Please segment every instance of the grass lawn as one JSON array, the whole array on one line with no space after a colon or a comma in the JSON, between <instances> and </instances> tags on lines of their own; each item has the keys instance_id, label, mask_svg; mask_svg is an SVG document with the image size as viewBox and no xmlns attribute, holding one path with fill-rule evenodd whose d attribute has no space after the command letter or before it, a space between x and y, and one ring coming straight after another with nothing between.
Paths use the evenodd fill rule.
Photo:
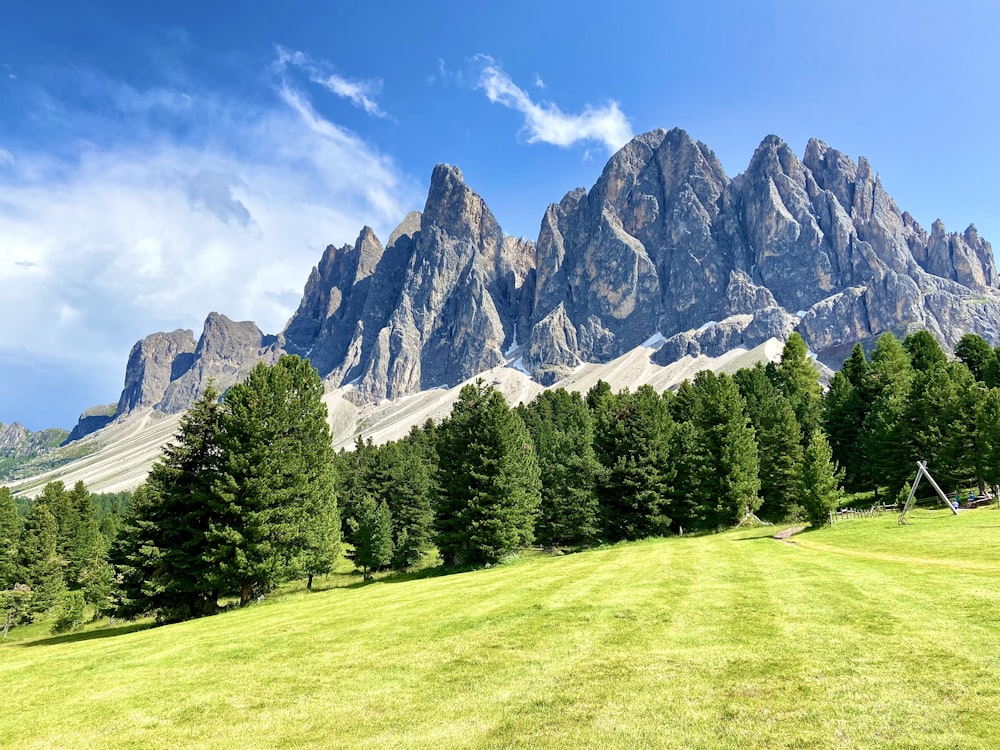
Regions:
<instances>
[{"instance_id":1,"label":"grass lawn","mask_svg":"<svg viewBox=\"0 0 1000 750\"><path fill-rule=\"evenodd\" d=\"M0 747L269 748L289 747L416 748L882 748L996 748L1000 740L1000 510L984 509L953 516L945 510L912 512L910 526L897 527L895 515L845 521L827 529L776 542L773 528L631 544L560 557L532 557L500 568L433 578L387 579L368 585L297 593L205 620L129 632L98 630L63 639L25 630L26 638L0 646L0 683L6 688L0 720Z\"/></svg>"}]
</instances>

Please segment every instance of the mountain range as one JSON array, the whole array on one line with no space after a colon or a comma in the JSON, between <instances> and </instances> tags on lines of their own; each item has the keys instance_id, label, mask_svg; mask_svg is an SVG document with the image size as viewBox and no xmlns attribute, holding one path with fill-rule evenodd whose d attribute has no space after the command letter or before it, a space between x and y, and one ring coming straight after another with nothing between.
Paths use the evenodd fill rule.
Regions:
<instances>
[{"instance_id":1,"label":"mountain range","mask_svg":"<svg viewBox=\"0 0 1000 750\"><path fill-rule=\"evenodd\" d=\"M309 358L330 388L360 407L456 384L490 369L510 365L544 386L562 382L584 363L608 363L646 343L652 361L661 366L690 356L718 357L735 348L750 349L798 330L821 362L837 367L856 342L871 344L880 333L928 329L947 349L968 331L1000 344L1000 291L991 247L973 227L950 234L939 220L927 231L893 202L865 157L856 161L818 140L810 140L801 159L778 136L765 137L742 174L729 178L711 150L679 129L641 134L612 156L592 189L576 188L544 211L536 240L509 237L456 166L435 166L423 211L410 213L384 242L365 226L353 244L327 247L307 279L301 302L281 333L267 336L253 322L235 322L211 312L197 341L190 330L154 333L135 344L128 359L123 390L115 408L86 411L70 440L137 413L180 414L212 380L224 390L260 361L271 362L287 352Z\"/></svg>"}]
</instances>

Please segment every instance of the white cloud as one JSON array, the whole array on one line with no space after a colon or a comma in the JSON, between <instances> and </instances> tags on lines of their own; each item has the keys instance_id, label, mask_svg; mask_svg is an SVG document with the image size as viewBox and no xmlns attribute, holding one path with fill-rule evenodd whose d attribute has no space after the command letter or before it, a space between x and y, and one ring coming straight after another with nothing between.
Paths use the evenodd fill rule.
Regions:
<instances>
[{"instance_id":1,"label":"white cloud","mask_svg":"<svg viewBox=\"0 0 1000 750\"><path fill-rule=\"evenodd\" d=\"M315 60L301 51L288 50L278 45L277 54L273 67L278 72L285 73L289 66L294 66L303 71L311 82L323 87L335 95L346 99L369 114L380 117L386 116L373 98L381 90L382 84L380 79L352 80L336 73L330 63L322 60Z\"/></svg>"},{"instance_id":2,"label":"white cloud","mask_svg":"<svg viewBox=\"0 0 1000 750\"><path fill-rule=\"evenodd\" d=\"M601 107L585 106L583 112L576 114L565 114L556 104L549 102L535 103L526 91L517 86L496 61L486 55L479 55L474 59L483 65L477 88L483 89L491 102L500 104L523 114L525 118L524 129L529 143L543 142L566 148L578 142L596 141L603 144L609 152L615 152L632 138L632 131L627 119L613 100Z\"/></svg>"},{"instance_id":3,"label":"white cloud","mask_svg":"<svg viewBox=\"0 0 1000 750\"><path fill-rule=\"evenodd\" d=\"M9 151L1 147L0 148L0 166L9 165L13 165L15 161L13 154Z\"/></svg>"},{"instance_id":4,"label":"white cloud","mask_svg":"<svg viewBox=\"0 0 1000 750\"><path fill-rule=\"evenodd\" d=\"M325 245L353 242L363 224L372 225L383 240L408 211L422 204L419 184L403 175L392 161L355 134L319 116L302 93L284 84L271 106L248 105L207 94L122 93L118 112L142 110L135 102L154 102L189 125L187 141L150 129L140 115L120 127L136 136L127 146L94 146L68 160L19 147L17 160L1 158L7 165L0 174L0 319L6 321L0 351L27 361L60 360L101 375L108 391L94 401L115 401L129 350L134 341L155 331L191 327L197 337L207 312L217 310L236 320L252 319L267 333L277 333L295 309L311 267L319 261Z\"/></svg>"},{"instance_id":5,"label":"white cloud","mask_svg":"<svg viewBox=\"0 0 1000 750\"><path fill-rule=\"evenodd\" d=\"M535 80L534 85L539 89L545 89L546 86L544 81L538 73L535 73Z\"/></svg>"}]
</instances>

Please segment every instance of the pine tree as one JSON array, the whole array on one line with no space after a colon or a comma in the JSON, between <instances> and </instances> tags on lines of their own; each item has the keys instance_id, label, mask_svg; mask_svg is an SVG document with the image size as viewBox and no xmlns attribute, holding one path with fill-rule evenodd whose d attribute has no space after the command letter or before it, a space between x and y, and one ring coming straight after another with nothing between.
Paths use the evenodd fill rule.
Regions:
<instances>
[{"instance_id":1,"label":"pine tree","mask_svg":"<svg viewBox=\"0 0 1000 750\"><path fill-rule=\"evenodd\" d=\"M66 590L63 576L62 561L58 552L58 524L46 503L39 503L36 499L24 521L19 548L19 582L28 586L32 592L30 611L33 615L48 611L58 603Z\"/></svg>"},{"instance_id":2,"label":"pine tree","mask_svg":"<svg viewBox=\"0 0 1000 750\"><path fill-rule=\"evenodd\" d=\"M577 546L591 543L597 537L599 508L596 490L597 479L601 468L593 451L594 429L590 411L580 395L558 389L542 392L533 403L519 409L534 443L542 480L542 489L539 516L535 525L536 541L545 546Z\"/></svg>"},{"instance_id":3,"label":"pine tree","mask_svg":"<svg viewBox=\"0 0 1000 750\"><path fill-rule=\"evenodd\" d=\"M880 336L872 356L869 382L871 386L871 406L866 415L861 436L861 446L865 456L865 474L878 486L888 486L891 499L895 497L907 481L912 465L902 420L908 402L913 373L908 354L897 339L890 332Z\"/></svg>"},{"instance_id":4,"label":"pine tree","mask_svg":"<svg viewBox=\"0 0 1000 750\"><path fill-rule=\"evenodd\" d=\"M745 413L745 403L733 379L725 374L716 375L710 371L701 371L696 376L692 385L697 396L694 408L693 423L696 429L702 462L697 471L696 506L696 522L699 527L711 529L737 524L749 513L756 511L760 504L759 459L754 431Z\"/></svg>"},{"instance_id":5,"label":"pine tree","mask_svg":"<svg viewBox=\"0 0 1000 750\"><path fill-rule=\"evenodd\" d=\"M803 440L806 441L811 434L820 428L822 413L822 389L819 382L819 372L810 357L804 340L800 334L794 332L789 335L778 364L769 366L775 384L788 401L799 424Z\"/></svg>"},{"instance_id":6,"label":"pine tree","mask_svg":"<svg viewBox=\"0 0 1000 750\"><path fill-rule=\"evenodd\" d=\"M603 467L598 488L605 538L611 541L629 540L668 533L671 522L671 496L668 471L670 437L673 425L667 402L647 384L631 394L627 389L616 395L604 395L595 410L595 444L597 456Z\"/></svg>"},{"instance_id":7,"label":"pine tree","mask_svg":"<svg viewBox=\"0 0 1000 750\"><path fill-rule=\"evenodd\" d=\"M977 381L985 381L991 363L997 361L994 351L987 341L977 334L967 333L962 336L955 348L955 356L966 365Z\"/></svg>"},{"instance_id":8,"label":"pine tree","mask_svg":"<svg viewBox=\"0 0 1000 750\"><path fill-rule=\"evenodd\" d=\"M330 533L313 534L308 530L319 514L335 506L334 458L321 379L306 359L285 355L272 366L257 364L245 381L234 386L225 395L220 426L221 469L219 480L212 486L219 513L207 538L212 551L210 558L218 576L219 589L239 596L241 604L272 589L274 585L329 557L336 541Z\"/></svg>"},{"instance_id":9,"label":"pine tree","mask_svg":"<svg viewBox=\"0 0 1000 750\"><path fill-rule=\"evenodd\" d=\"M816 432L810 439L804 454L801 475L801 503L812 526L819 527L828 522L830 512L836 509L842 494L839 484L839 473L833 461L830 447L822 432Z\"/></svg>"},{"instance_id":10,"label":"pine tree","mask_svg":"<svg viewBox=\"0 0 1000 750\"><path fill-rule=\"evenodd\" d=\"M437 547L446 565L479 565L496 563L533 541L534 522L540 500L541 483L533 445L521 419L509 407L501 394L481 381L463 387L450 416L437 429L438 475L438 494L435 517Z\"/></svg>"},{"instance_id":11,"label":"pine tree","mask_svg":"<svg viewBox=\"0 0 1000 750\"><path fill-rule=\"evenodd\" d=\"M385 502L392 518L393 555L390 565L397 570L405 570L417 566L432 545L433 519L431 468L426 459L424 448L412 434L405 440L385 444L376 450L369 486L378 501Z\"/></svg>"},{"instance_id":12,"label":"pine tree","mask_svg":"<svg viewBox=\"0 0 1000 750\"><path fill-rule=\"evenodd\" d=\"M746 403L746 411L755 433L759 455L767 458L759 464L762 502L760 508L761 517L775 521L793 517L798 513L799 474L803 455L800 429L792 408L767 377L763 365L758 364L755 368L740 370L733 376Z\"/></svg>"},{"instance_id":13,"label":"pine tree","mask_svg":"<svg viewBox=\"0 0 1000 750\"><path fill-rule=\"evenodd\" d=\"M936 365L943 366L947 364L947 357L934 337L927 330L921 330L907 336L903 343L904 348L910 356L912 367L917 372L929 370Z\"/></svg>"},{"instance_id":14,"label":"pine tree","mask_svg":"<svg viewBox=\"0 0 1000 750\"><path fill-rule=\"evenodd\" d=\"M21 523L13 495L9 488L0 485L0 590L8 590L17 582L17 562L21 528Z\"/></svg>"},{"instance_id":15,"label":"pine tree","mask_svg":"<svg viewBox=\"0 0 1000 750\"><path fill-rule=\"evenodd\" d=\"M352 531L350 538L353 545L352 557L356 566L362 570L364 580L372 580L373 572L386 567L390 564L393 552L392 527L391 513L384 501L378 502L370 495L366 495L359 504L357 518L351 518Z\"/></svg>"},{"instance_id":16,"label":"pine tree","mask_svg":"<svg viewBox=\"0 0 1000 750\"><path fill-rule=\"evenodd\" d=\"M142 484L134 491L131 502L122 519L118 535L111 544L109 557L114 573L114 584L111 600L111 610L115 617L128 620L156 611L157 602L146 580L153 578L159 567L160 550L158 544L160 506L151 495L146 484Z\"/></svg>"},{"instance_id":17,"label":"pine tree","mask_svg":"<svg viewBox=\"0 0 1000 750\"><path fill-rule=\"evenodd\" d=\"M981 406L977 415L976 426L979 438L977 455L978 465L978 472L984 481L993 487L995 492L1000 483L1000 388L991 388L984 394Z\"/></svg>"}]
</instances>

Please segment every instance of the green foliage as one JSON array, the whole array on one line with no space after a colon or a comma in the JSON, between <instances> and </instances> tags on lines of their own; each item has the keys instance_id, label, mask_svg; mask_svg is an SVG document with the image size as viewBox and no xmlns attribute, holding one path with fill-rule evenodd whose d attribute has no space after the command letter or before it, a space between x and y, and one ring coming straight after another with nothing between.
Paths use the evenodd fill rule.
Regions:
<instances>
[{"instance_id":1,"label":"green foliage","mask_svg":"<svg viewBox=\"0 0 1000 750\"><path fill-rule=\"evenodd\" d=\"M808 353L808 349L802 336L796 332L792 332L785 345L780 359L777 365L770 365L768 370L780 393L784 395L792 409L799 424L803 440L807 440L810 435L820 428L822 413L822 389L819 382L819 373Z\"/></svg>"},{"instance_id":2,"label":"green foliage","mask_svg":"<svg viewBox=\"0 0 1000 750\"><path fill-rule=\"evenodd\" d=\"M904 348L909 355L913 369L918 372L928 370L935 366L943 366L947 364L948 358L932 334L925 330L921 330L907 336L903 343Z\"/></svg>"},{"instance_id":3,"label":"green foliage","mask_svg":"<svg viewBox=\"0 0 1000 750\"><path fill-rule=\"evenodd\" d=\"M70 632L80 629L83 625L85 604L83 592L78 591L69 591L63 597L55 612L55 616L51 628L51 633L58 634Z\"/></svg>"},{"instance_id":4,"label":"green foliage","mask_svg":"<svg viewBox=\"0 0 1000 750\"><path fill-rule=\"evenodd\" d=\"M696 431L696 439L701 459L695 471L696 485L694 491L697 502L694 521L698 528L712 529L730 526L740 522L747 513L755 511L760 503L759 455L754 431L745 413L745 403L734 380L725 374L716 375L708 370L697 373L692 385L696 396L692 423Z\"/></svg>"},{"instance_id":5,"label":"green foliage","mask_svg":"<svg viewBox=\"0 0 1000 750\"><path fill-rule=\"evenodd\" d=\"M909 356L898 340L889 332L879 337L876 348L872 355L869 382L871 386L871 405L864 422L861 435L861 444L865 457L865 474L880 485L889 487L889 497L895 497L906 481L913 468L904 432L902 417L907 407L913 374Z\"/></svg>"},{"instance_id":6,"label":"green foliage","mask_svg":"<svg viewBox=\"0 0 1000 750\"><path fill-rule=\"evenodd\" d=\"M860 344L856 344L851 354L841 370L832 377L823 404L823 426L835 459L845 472L844 484L854 492L869 486L866 460L861 439L864 423L870 409L872 394L870 367Z\"/></svg>"},{"instance_id":7,"label":"green foliage","mask_svg":"<svg viewBox=\"0 0 1000 750\"><path fill-rule=\"evenodd\" d=\"M31 619L31 601L33 594L30 588L25 584L18 583L6 589L0 590L0 616L3 620L2 639L6 639L10 629Z\"/></svg>"},{"instance_id":8,"label":"green foliage","mask_svg":"<svg viewBox=\"0 0 1000 750\"><path fill-rule=\"evenodd\" d=\"M387 567L391 562L393 553L392 518L385 501L377 502L370 496L365 496L359 505L357 518L350 518L350 524L352 529L350 539L353 545L353 551L351 555L356 567L362 570L364 580L371 580L374 571Z\"/></svg>"},{"instance_id":9,"label":"green foliage","mask_svg":"<svg viewBox=\"0 0 1000 750\"><path fill-rule=\"evenodd\" d=\"M317 513L329 513L335 508L333 454L321 379L306 359L285 355L274 365L257 364L245 381L232 387L225 396L220 426L221 474L212 491L219 512L207 535L211 563L220 592L234 592L242 604L271 590L275 584L302 570L321 570L337 542L331 533L309 534L309 525Z\"/></svg>"},{"instance_id":10,"label":"green foliage","mask_svg":"<svg viewBox=\"0 0 1000 750\"><path fill-rule=\"evenodd\" d=\"M811 436L804 454L801 473L800 503L811 525L818 528L828 522L830 512L836 509L842 494L839 481L840 473L833 461L831 449L822 432L816 432Z\"/></svg>"},{"instance_id":11,"label":"green foliage","mask_svg":"<svg viewBox=\"0 0 1000 750\"><path fill-rule=\"evenodd\" d=\"M535 525L535 539L540 544L548 547L588 545L595 540L598 533L599 511L596 487L601 468L594 450L594 426L589 408L579 394L558 389L542 392L531 405L518 409L532 438L539 464L542 486L539 515Z\"/></svg>"},{"instance_id":12,"label":"green foliage","mask_svg":"<svg viewBox=\"0 0 1000 750\"><path fill-rule=\"evenodd\" d=\"M6 487L0 486L0 590L7 590L17 582L17 564L18 552L21 529L21 522L12 492Z\"/></svg>"},{"instance_id":13,"label":"green foliage","mask_svg":"<svg viewBox=\"0 0 1000 750\"><path fill-rule=\"evenodd\" d=\"M19 570L18 574L19 582L28 586L33 592L29 611L32 615L46 612L56 605L66 590L62 569L62 562L58 553L58 522L51 511L48 503L36 501L24 521L18 554Z\"/></svg>"},{"instance_id":14,"label":"green foliage","mask_svg":"<svg viewBox=\"0 0 1000 750\"><path fill-rule=\"evenodd\" d=\"M609 541L629 540L667 533L671 522L669 460L670 437L673 426L667 402L647 384L633 393L626 390L618 394L605 393L594 401L595 445L597 457L603 467L598 486L604 528L603 535Z\"/></svg>"},{"instance_id":15,"label":"green foliage","mask_svg":"<svg viewBox=\"0 0 1000 750\"><path fill-rule=\"evenodd\" d=\"M790 405L768 378L762 365L741 370L733 376L746 403L746 411L755 434L759 455L767 458L759 466L761 503L759 513L762 518L776 521L795 516L797 512L802 456L802 439L798 422Z\"/></svg>"},{"instance_id":16,"label":"green foliage","mask_svg":"<svg viewBox=\"0 0 1000 750\"><path fill-rule=\"evenodd\" d=\"M496 563L532 542L535 516L540 502L541 481L533 446L523 422L509 407L501 394L481 381L464 386L450 416L437 429L438 472L437 477L438 494L435 518L437 547L446 565L479 565Z\"/></svg>"},{"instance_id":17,"label":"green foliage","mask_svg":"<svg viewBox=\"0 0 1000 750\"><path fill-rule=\"evenodd\" d=\"M987 341L980 336L972 333L967 333L962 336L955 348L955 356L966 365L976 380L981 381L985 380L992 363L996 361L995 353ZM989 385L998 385L994 383Z\"/></svg>"}]
</instances>

